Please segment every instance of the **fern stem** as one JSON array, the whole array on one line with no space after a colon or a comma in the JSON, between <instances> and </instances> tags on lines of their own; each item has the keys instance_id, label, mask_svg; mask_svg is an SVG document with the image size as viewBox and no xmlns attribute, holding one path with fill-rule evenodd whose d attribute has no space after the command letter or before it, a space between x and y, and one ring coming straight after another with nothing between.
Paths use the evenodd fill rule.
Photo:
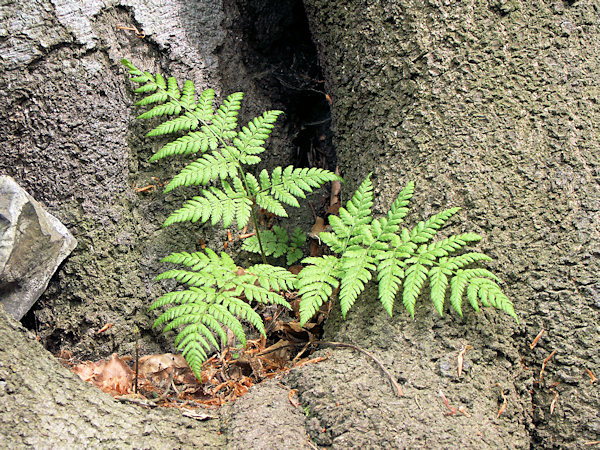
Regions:
<instances>
[{"instance_id":1,"label":"fern stem","mask_svg":"<svg viewBox=\"0 0 600 450\"><path fill-rule=\"evenodd\" d=\"M259 230L258 226L258 222L255 211L254 206L251 210L251 214L255 229L257 239L262 259L264 264L267 264L266 255L263 247Z\"/></svg>"}]
</instances>

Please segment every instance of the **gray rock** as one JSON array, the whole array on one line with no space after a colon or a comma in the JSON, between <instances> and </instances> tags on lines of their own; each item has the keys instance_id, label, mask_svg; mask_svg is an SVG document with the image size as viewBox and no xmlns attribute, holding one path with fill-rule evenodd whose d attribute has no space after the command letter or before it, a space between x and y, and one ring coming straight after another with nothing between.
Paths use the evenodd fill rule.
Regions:
<instances>
[{"instance_id":1,"label":"gray rock","mask_svg":"<svg viewBox=\"0 0 600 450\"><path fill-rule=\"evenodd\" d=\"M19 186L13 178L6 176L0 176L0 301L9 313L18 320L22 318L45 290L50 279L60 264L71 252L76 247L77 241L60 221L44 210L42 206Z\"/></svg>"}]
</instances>

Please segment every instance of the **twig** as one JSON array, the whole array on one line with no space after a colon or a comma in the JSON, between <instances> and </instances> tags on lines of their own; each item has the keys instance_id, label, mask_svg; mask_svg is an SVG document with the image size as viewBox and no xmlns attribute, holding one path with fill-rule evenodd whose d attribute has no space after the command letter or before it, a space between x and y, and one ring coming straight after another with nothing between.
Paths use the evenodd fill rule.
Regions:
<instances>
[{"instance_id":1,"label":"twig","mask_svg":"<svg viewBox=\"0 0 600 450\"><path fill-rule=\"evenodd\" d=\"M442 399L445 405L449 410L450 412L446 414L451 415L455 415L457 411L457 409L451 406L450 405L448 400L444 394L440 389L439 391L439 395Z\"/></svg>"},{"instance_id":2,"label":"twig","mask_svg":"<svg viewBox=\"0 0 600 450\"><path fill-rule=\"evenodd\" d=\"M472 349L471 345L468 344L459 352L457 364L458 372L458 376L460 379L463 369L464 355L468 349Z\"/></svg>"},{"instance_id":3,"label":"twig","mask_svg":"<svg viewBox=\"0 0 600 450\"><path fill-rule=\"evenodd\" d=\"M544 359L540 373L540 376L539 381L542 382L543 378L543 373L547 364L554 355L556 354L557 350L555 349L548 357Z\"/></svg>"},{"instance_id":4,"label":"twig","mask_svg":"<svg viewBox=\"0 0 600 450\"><path fill-rule=\"evenodd\" d=\"M542 329L532 342L530 345L530 349L533 349L537 344L540 339L545 331L546 330Z\"/></svg>"},{"instance_id":5,"label":"twig","mask_svg":"<svg viewBox=\"0 0 600 450\"><path fill-rule=\"evenodd\" d=\"M552 415L554 411L556 404L557 401L559 396L558 392L553 389L550 390L554 393L554 397L551 403L550 408L550 414Z\"/></svg>"},{"instance_id":6,"label":"twig","mask_svg":"<svg viewBox=\"0 0 600 450\"><path fill-rule=\"evenodd\" d=\"M313 215L315 221L316 221L318 216L317 216L315 208L312 202L313 201L308 201L309 205L311 208Z\"/></svg>"},{"instance_id":7,"label":"twig","mask_svg":"<svg viewBox=\"0 0 600 450\"><path fill-rule=\"evenodd\" d=\"M494 385L500 387L500 392L503 399L503 402L500 408L499 409L497 416L498 419L505 410L507 405L507 398L504 393L504 391L502 387L499 383L497 383Z\"/></svg>"},{"instance_id":8,"label":"twig","mask_svg":"<svg viewBox=\"0 0 600 450\"><path fill-rule=\"evenodd\" d=\"M593 373L589 368L586 368L586 370L588 374L590 377L591 381L590 381L592 385L596 380L597 382L597 379Z\"/></svg>"}]
</instances>

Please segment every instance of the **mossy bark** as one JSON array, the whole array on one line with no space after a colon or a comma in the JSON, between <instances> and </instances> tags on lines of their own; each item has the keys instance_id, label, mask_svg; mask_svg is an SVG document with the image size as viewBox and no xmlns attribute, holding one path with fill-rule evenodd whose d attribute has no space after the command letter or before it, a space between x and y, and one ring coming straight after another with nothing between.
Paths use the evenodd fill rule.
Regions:
<instances>
[{"instance_id":1,"label":"mossy bark","mask_svg":"<svg viewBox=\"0 0 600 450\"><path fill-rule=\"evenodd\" d=\"M448 310L443 319L435 316L427 299L411 321L398 305L392 321L378 311L375 291L362 295L346 321L330 322L329 337L334 340L346 338L377 353L404 383L408 400L383 401L383 408L357 414L361 409L375 408L378 396L373 396L375 370L348 353L331 364L306 369L312 380L298 378L307 399L323 398L320 421L336 425L329 435L333 443L392 443L386 430L393 426L399 434L397 445L499 445L512 447L577 445L600 439L600 394L585 370L600 374L599 349L600 284L598 280L600 193L597 174L600 167L600 111L597 82L600 77L599 18L595 2L509 1L448 3L401 0L386 2L305 0L333 107L335 141L348 195L371 170L380 210L384 209L409 179L417 182L412 223L446 207L461 206L460 221L452 230L472 230L485 236L480 248L496 260L490 267L500 275L521 319L520 327L499 312L467 313L463 319ZM468 343L475 348L466 354L472 369L459 379L454 371L459 350ZM456 406L463 404L473 416L447 417L440 391ZM335 393L318 388L323 372L335 376ZM556 354L546 365L543 380L539 381L542 361L556 349ZM528 346L543 328L546 332L533 351ZM506 410L498 417L503 399L500 388L508 393ZM365 421L364 435L347 429ZM442 420L448 427L435 426Z\"/></svg>"},{"instance_id":2,"label":"mossy bark","mask_svg":"<svg viewBox=\"0 0 600 450\"><path fill-rule=\"evenodd\" d=\"M163 269L160 259L173 251L194 250L201 234L205 241L216 244L216 234L196 226L160 228L165 217L181 203L185 193L163 195L160 183L168 180L184 161L147 163L161 142L142 138L151 124L134 119L140 112L132 105L136 100L120 60L125 57L144 69L193 80L199 89L210 87L220 90L216 71L217 61L214 51L225 36L220 24L222 14L220 1L204 2L196 7L175 1L167 7L158 2L132 2L58 1L31 0L26 2L9 2L2 6L6 39L0 46L4 66L0 74L0 136L5 144L0 156L0 171L12 176L66 226L77 237L79 245L59 270L35 308L35 315L25 319L52 352L66 347L82 358L97 358L114 352L127 353L133 350L136 326L142 333L143 352L156 352L167 343L151 332L152 318L145 312L151 301L161 294L161 286L151 280ZM110 321L115 325L108 334L98 335L94 332ZM145 33L141 38L131 31L119 27L136 27ZM149 185L156 187L142 192L135 190Z\"/></svg>"}]
</instances>

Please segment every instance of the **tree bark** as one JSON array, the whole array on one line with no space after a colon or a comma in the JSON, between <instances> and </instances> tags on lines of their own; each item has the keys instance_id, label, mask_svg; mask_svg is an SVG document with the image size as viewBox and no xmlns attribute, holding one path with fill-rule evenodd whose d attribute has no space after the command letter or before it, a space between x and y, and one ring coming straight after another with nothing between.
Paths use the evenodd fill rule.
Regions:
<instances>
[{"instance_id":1,"label":"tree bark","mask_svg":"<svg viewBox=\"0 0 600 450\"><path fill-rule=\"evenodd\" d=\"M372 171L380 212L409 180L416 181L417 193L413 201L413 223L449 206L462 206L459 221L450 230L475 231L485 236L480 248L495 259L492 269L500 275L521 319L521 327L497 311L467 312L463 320L450 311L440 319L426 298L411 321L398 304L394 320L385 317L372 289L357 302L345 323L338 318L329 323L329 339L348 339L378 354L404 384L406 398L394 400L375 368L349 352L338 352L331 363L308 368L295 380L304 392L303 399L317 404L319 421L332 426L328 437L334 445L458 446L479 447L483 445L513 447L578 445L600 439L600 393L585 369L598 374L600 287L598 279L600 124L597 82L600 76L599 21L595 2L450 2L401 0L386 2L305 0L333 107L335 141L348 195ZM468 343L474 347L465 354L471 368L460 378L456 374L457 354ZM470 416L449 415L440 394L444 394L452 407L465 406ZM533 350L528 346L542 329L547 330ZM556 349L556 354L548 361L541 381L542 362ZM333 378L327 391L317 380ZM499 414L505 397L506 409Z\"/></svg>"},{"instance_id":2,"label":"tree bark","mask_svg":"<svg viewBox=\"0 0 600 450\"><path fill-rule=\"evenodd\" d=\"M161 1L59 1L32 0L24 2L3 2L2 22L5 38L0 45L0 55L4 63L0 76L0 136L5 145L0 158L0 171L13 177L67 227L78 239L79 245L60 269L36 307L36 317L27 319L46 346L54 352L66 347L82 357L106 356L114 351L132 352L134 328L142 330L143 352L158 352L165 343L151 332L152 319L145 313L149 302L161 293L160 286L152 281L161 268L160 259L171 251L182 250L199 239L197 227L163 230L160 225L168 213L181 203L181 194L164 197L160 183L173 175L171 164L149 164L148 160L157 144L144 139L148 124L136 120L135 100L120 61L124 57L145 69L195 81L198 90L212 87L219 91L215 50L224 38L221 3L217 0L194 5L184 2L171 2L167 8ZM110 335L98 337L93 332L109 322L116 323ZM204 241L210 242L217 237L203 232ZM140 193L135 190L149 185L156 187ZM142 34L117 27L137 27Z\"/></svg>"},{"instance_id":3,"label":"tree bark","mask_svg":"<svg viewBox=\"0 0 600 450\"><path fill-rule=\"evenodd\" d=\"M90 384L82 382L75 374L63 367L36 341L34 336L6 314L4 308L0 306L0 432L4 448L20 448L24 446L36 448L64 448L72 445L81 448L191 448L199 445L208 448L222 448L226 441L225 436L219 433L221 424L219 418L201 422L184 417L180 411L160 408L149 410L137 406L120 403Z\"/></svg>"},{"instance_id":4,"label":"tree bark","mask_svg":"<svg viewBox=\"0 0 600 450\"><path fill-rule=\"evenodd\" d=\"M449 206L464 207L451 231L475 231L485 236L480 248L496 259L491 268L500 275L520 317L521 326L496 311L439 317L423 298L412 321L397 304L395 318L390 320L377 302L375 286L369 286L344 322L334 309L325 338L352 342L376 355L404 387L405 397L396 398L376 366L352 351L330 349L329 361L292 371L287 381L299 390L306 417L288 403L286 389L265 385L229 409L225 421L194 422L175 413L143 410L114 402L61 367L20 327L0 313L0 426L8 446L55 446L67 442L88 446L185 447L193 445L244 447L277 446L276 432L305 446L306 430L316 444L337 447L482 447L577 446L600 439L599 392L585 370L598 375L600 285L598 281L599 165L597 82L599 72L598 15L593 2L505 1L458 3L397 0L386 2L305 0L333 105L333 120L346 197L371 170L382 212L408 180L418 181L411 223ZM1 171L14 177L74 233L80 244L52 282L38 312L38 334L53 351L65 346L82 356L108 355L116 344L122 353L134 349L133 329L149 330L152 321L144 311L158 289L149 282L160 269L159 258L170 251L188 249L196 231L160 230L161 219L182 199L132 189L173 175L169 164L150 167L146 162L152 151L141 138L146 126L137 122L119 61L123 56L148 69L194 80L199 87L219 87L217 54L226 59L221 2L172 2L167 10L160 1L33 1L2 4L0 103ZM144 351L159 351L164 343L147 333ZM226 78L233 79L245 66L239 60L228 65ZM468 343L462 377L457 375L457 355ZM116 323L113 336L93 333L108 321ZM146 36L115 29L119 24L138 27ZM547 330L533 351L528 346L542 328ZM250 109L250 118L267 108L255 103ZM556 349L557 353L548 361L541 381L542 362ZM247 413L260 410L260 421Z\"/></svg>"}]
</instances>

